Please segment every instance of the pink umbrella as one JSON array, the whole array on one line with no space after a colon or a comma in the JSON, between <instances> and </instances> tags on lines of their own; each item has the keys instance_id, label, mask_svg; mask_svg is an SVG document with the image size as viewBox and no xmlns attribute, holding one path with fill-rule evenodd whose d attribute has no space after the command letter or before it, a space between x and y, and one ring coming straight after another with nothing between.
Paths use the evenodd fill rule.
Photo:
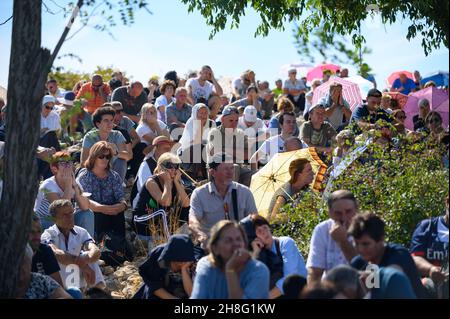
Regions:
<instances>
[{"instance_id":1,"label":"pink umbrella","mask_svg":"<svg viewBox=\"0 0 450 319\"><path fill-rule=\"evenodd\" d=\"M419 110L418 103L420 99L425 98L430 102L430 106L431 110L436 111L442 116L443 120L443 128L447 127L449 120L449 96L447 91L433 87L428 87L428 88L418 91L408 95L408 100L406 104L403 109L407 117L405 121L405 125L407 129L414 130L413 120L413 116L418 114Z\"/></svg>"},{"instance_id":2,"label":"pink umbrella","mask_svg":"<svg viewBox=\"0 0 450 319\"><path fill-rule=\"evenodd\" d=\"M386 81L389 88L390 88L395 80L399 78L402 73L406 75L406 76L414 81L414 76L411 72L407 71L398 71L394 72L390 75L389 76Z\"/></svg>"},{"instance_id":3,"label":"pink umbrella","mask_svg":"<svg viewBox=\"0 0 450 319\"><path fill-rule=\"evenodd\" d=\"M322 79L323 76L323 72L327 70L332 72L332 74L335 74L339 69L340 71L340 66L332 64L322 64L317 66L316 66L309 71L308 70L307 77L307 81L311 81L315 79Z\"/></svg>"},{"instance_id":4,"label":"pink umbrella","mask_svg":"<svg viewBox=\"0 0 450 319\"><path fill-rule=\"evenodd\" d=\"M406 104L408 100L408 96L399 92L387 92L391 97L393 99L397 101L400 108L403 109Z\"/></svg>"},{"instance_id":5,"label":"pink umbrella","mask_svg":"<svg viewBox=\"0 0 450 319\"><path fill-rule=\"evenodd\" d=\"M342 86L342 93L343 97L349 104L352 111L358 106L362 104L362 99L359 86L357 84L338 77L333 77L325 83L316 88L313 95L312 104L313 105L317 104L321 99L329 94L329 88L332 83L340 83Z\"/></svg>"}]
</instances>

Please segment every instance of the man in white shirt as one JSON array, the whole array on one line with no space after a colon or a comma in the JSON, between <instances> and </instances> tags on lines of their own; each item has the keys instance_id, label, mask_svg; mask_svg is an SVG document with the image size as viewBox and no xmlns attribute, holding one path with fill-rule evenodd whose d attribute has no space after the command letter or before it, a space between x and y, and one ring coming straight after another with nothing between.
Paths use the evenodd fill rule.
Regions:
<instances>
[{"instance_id":1,"label":"man in white shirt","mask_svg":"<svg viewBox=\"0 0 450 319\"><path fill-rule=\"evenodd\" d=\"M55 225L45 230L41 237L41 242L47 244L51 247L60 266L60 274L65 288L74 287L80 288L87 287L96 287L102 289L106 288L105 282L100 268L98 262L100 255L100 251L87 231L83 228L74 225L74 208L69 200L62 199L53 201L49 208L50 213L55 220Z\"/></svg>"},{"instance_id":2,"label":"man in white shirt","mask_svg":"<svg viewBox=\"0 0 450 319\"><path fill-rule=\"evenodd\" d=\"M192 105L196 104L200 98L204 99L203 103L207 103L210 96L213 92L219 96L223 94L223 90L215 78L212 69L208 66L204 65L201 69L199 78L193 78L189 79L186 83L186 87L188 90L188 102Z\"/></svg>"},{"instance_id":3,"label":"man in white shirt","mask_svg":"<svg viewBox=\"0 0 450 319\"><path fill-rule=\"evenodd\" d=\"M281 128L281 134L273 136L266 140L261 146L253 155L250 160L252 170L258 169L258 161L266 165L276 153L285 152L285 141L292 136L296 128L296 119L295 114L291 112L287 112L280 117L279 121Z\"/></svg>"},{"instance_id":4,"label":"man in white shirt","mask_svg":"<svg viewBox=\"0 0 450 319\"><path fill-rule=\"evenodd\" d=\"M322 222L316 226L313 232L306 266L308 271L308 284L319 283L326 272L341 264L349 264L353 257L357 255L352 239L348 237L347 232L349 226L352 219L358 212L358 204L356 199L351 191L343 190L339 190L332 193L328 200L328 206L330 219Z\"/></svg>"},{"instance_id":5,"label":"man in white shirt","mask_svg":"<svg viewBox=\"0 0 450 319\"><path fill-rule=\"evenodd\" d=\"M247 136L251 138L254 138L258 136L267 136L266 133L267 128L263 121L257 117L257 111L256 107L252 105L245 106L243 117L239 117L238 124L238 128L244 131Z\"/></svg>"}]
</instances>

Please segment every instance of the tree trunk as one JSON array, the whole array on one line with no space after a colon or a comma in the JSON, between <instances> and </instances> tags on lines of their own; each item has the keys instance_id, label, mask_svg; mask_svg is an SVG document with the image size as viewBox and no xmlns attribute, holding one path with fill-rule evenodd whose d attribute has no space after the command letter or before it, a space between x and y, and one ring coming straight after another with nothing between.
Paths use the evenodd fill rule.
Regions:
<instances>
[{"instance_id":1,"label":"tree trunk","mask_svg":"<svg viewBox=\"0 0 450 319\"><path fill-rule=\"evenodd\" d=\"M50 55L49 51L41 48L41 0L14 0L11 51L8 84L8 98L6 118L6 132L4 184L2 198L0 205L0 298L11 298L15 296L15 289L18 277L18 273L31 224L32 213L38 186L37 179L37 168L35 156L39 138L40 126L41 100L43 96L46 76L49 70L46 70Z\"/></svg>"}]
</instances>

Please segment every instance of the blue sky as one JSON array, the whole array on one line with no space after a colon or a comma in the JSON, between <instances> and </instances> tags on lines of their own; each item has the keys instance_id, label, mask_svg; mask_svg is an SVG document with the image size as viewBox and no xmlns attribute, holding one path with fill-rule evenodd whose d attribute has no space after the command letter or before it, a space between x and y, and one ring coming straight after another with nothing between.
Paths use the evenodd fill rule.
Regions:
<instances>
[{"instance_id":1,"label":"blue sky","mask_svg":"<svg viewBox=\"0 0 450 319\"><path fill-rule=\"evenodd\" d=\"M117 40L112 39L106 32L99 32L91 28L85 28L72 39L65 43L60 54L73 53L79 56L83 63L67 58L57 60L55 64L63 66L69 70L91 72L97 65L112 66L123 70L134 79L146 83L149 77L155 74L161 76L170 70L176 70L180 75L206 64L211 65L216 76L237 77L243 70L254 69L258 80L269 80L272 86L275 79L280 77L279 70L282 65L297 62L307 62L299 56L293 43L292 30L293 24L286 24L286 31L271 31L268 37L253 37L259 22L258 16L250 10L241 20L240 29L225 30L216 35L212 41L208 40L210 28L206 26L204 18L197 12L188 14L186 6L177 0L150 1L151 15L144 11L137 12L134 25L129 27L119 24L111 30ZM377 82L383 86L386 78L393 70L419 70L423 76L433 71L449 69L449 49L440 49L425 57L418 38L408 42L405 37L409 21L398 20L395 25L385 26L369 21L363 27L362 31L367 40L367 45L374 51L365 59L374 70ZM53 49L67 21L63 18L62 13L55 15L43 12L43 46ZM9 61L12 21L0 27L0 85L6 87ZM0 5L0 22L6 20L12 13L12 0L1 0ZM52 1L45 1L52 10L59 11ZM68 1L55 0L62 5ZM351 74L355 74L354 69L349 67ZM76 24L74 30L80 25Z\"/></svg>"}]
</instances>

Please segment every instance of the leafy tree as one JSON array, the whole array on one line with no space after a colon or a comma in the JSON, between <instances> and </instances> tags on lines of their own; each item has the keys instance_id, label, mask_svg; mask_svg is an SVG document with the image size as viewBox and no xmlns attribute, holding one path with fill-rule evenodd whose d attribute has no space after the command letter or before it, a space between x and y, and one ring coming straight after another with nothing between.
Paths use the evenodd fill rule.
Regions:
<instances>
[{"instance_id":1,"label":"leafy tree","mask_svg":"<svg viewBox=\"0 0 450 319\"><path fill-rule=\"evenodd\" d=\"M312 63L317 62L314 57L317 52L320 55L324 61L333 61L336 63L353 65L358 68L360 75L365 76L371 72L371 68L365 63L363 63L363 57L371 53L371 49L365 46L362 47L349 45L349 41L343 36L328 34L320 27L312 32L308 40L303 37L298 26L293 30L295 43L298 53L304 58L308 58Z\"/></svg>"},{"instance_id":2,"label":"leafy tree","mask_svg":"<svg viewBox=\"0 0 450 319\"><path fill-rule=\"evenodd\" d=\"M348 35L352 37L353 44L359 45L365 42L364 36L359 33L361 23L372 13L380 14L382 22L386 24L395 23L399 17L407 18L411 21L406 36L408 40L420 35L422 39L422 46L426 55L443 45L449 48L449 2L440 0L412 0L408 1L388 0L280 0L276 1L268 0L248 0L244 1L210 0L206 1L198 0L180 0L187 5L190 12L196 9L205 17L207 25L212 26L211 37L228 26L235 29L239 26L241 17L245 16L246 10L250 7L254 9L261 19L261 24L257 27L255 35L267 35L270 29L284 30L285 24L296 21L299 27L299 33L307 42L312 31L322 26L326 36L337 35Z\"/></svg>"},{"instance_id":3,"label":"leafy tree","mask_svg":"<svg viewBox=\"0 0 450 319\"><path fill-rule=\"evenodd\" d=\"M431 148L427 141L414 143L404 140L398 148L388 150L373 143L366 153L335 180L333 180L329 192L340 189L346 189L354 193L359 202L361 211L367 210L375 212L386 222L386 241L401 244L408 248L413 231L420 220L441 215L445 209L445 199L448 194L449 171L442 166L442 151L438 148ZM283 208L289 219L289 223L275 225L275 233L279 235L289 235L295 239L303 255L307 257L312 232L315 226L320 222L328 219L328 212L325 198L320 194L308 194L300 201L286 204Z\"/></svg>"}]
</instances>

